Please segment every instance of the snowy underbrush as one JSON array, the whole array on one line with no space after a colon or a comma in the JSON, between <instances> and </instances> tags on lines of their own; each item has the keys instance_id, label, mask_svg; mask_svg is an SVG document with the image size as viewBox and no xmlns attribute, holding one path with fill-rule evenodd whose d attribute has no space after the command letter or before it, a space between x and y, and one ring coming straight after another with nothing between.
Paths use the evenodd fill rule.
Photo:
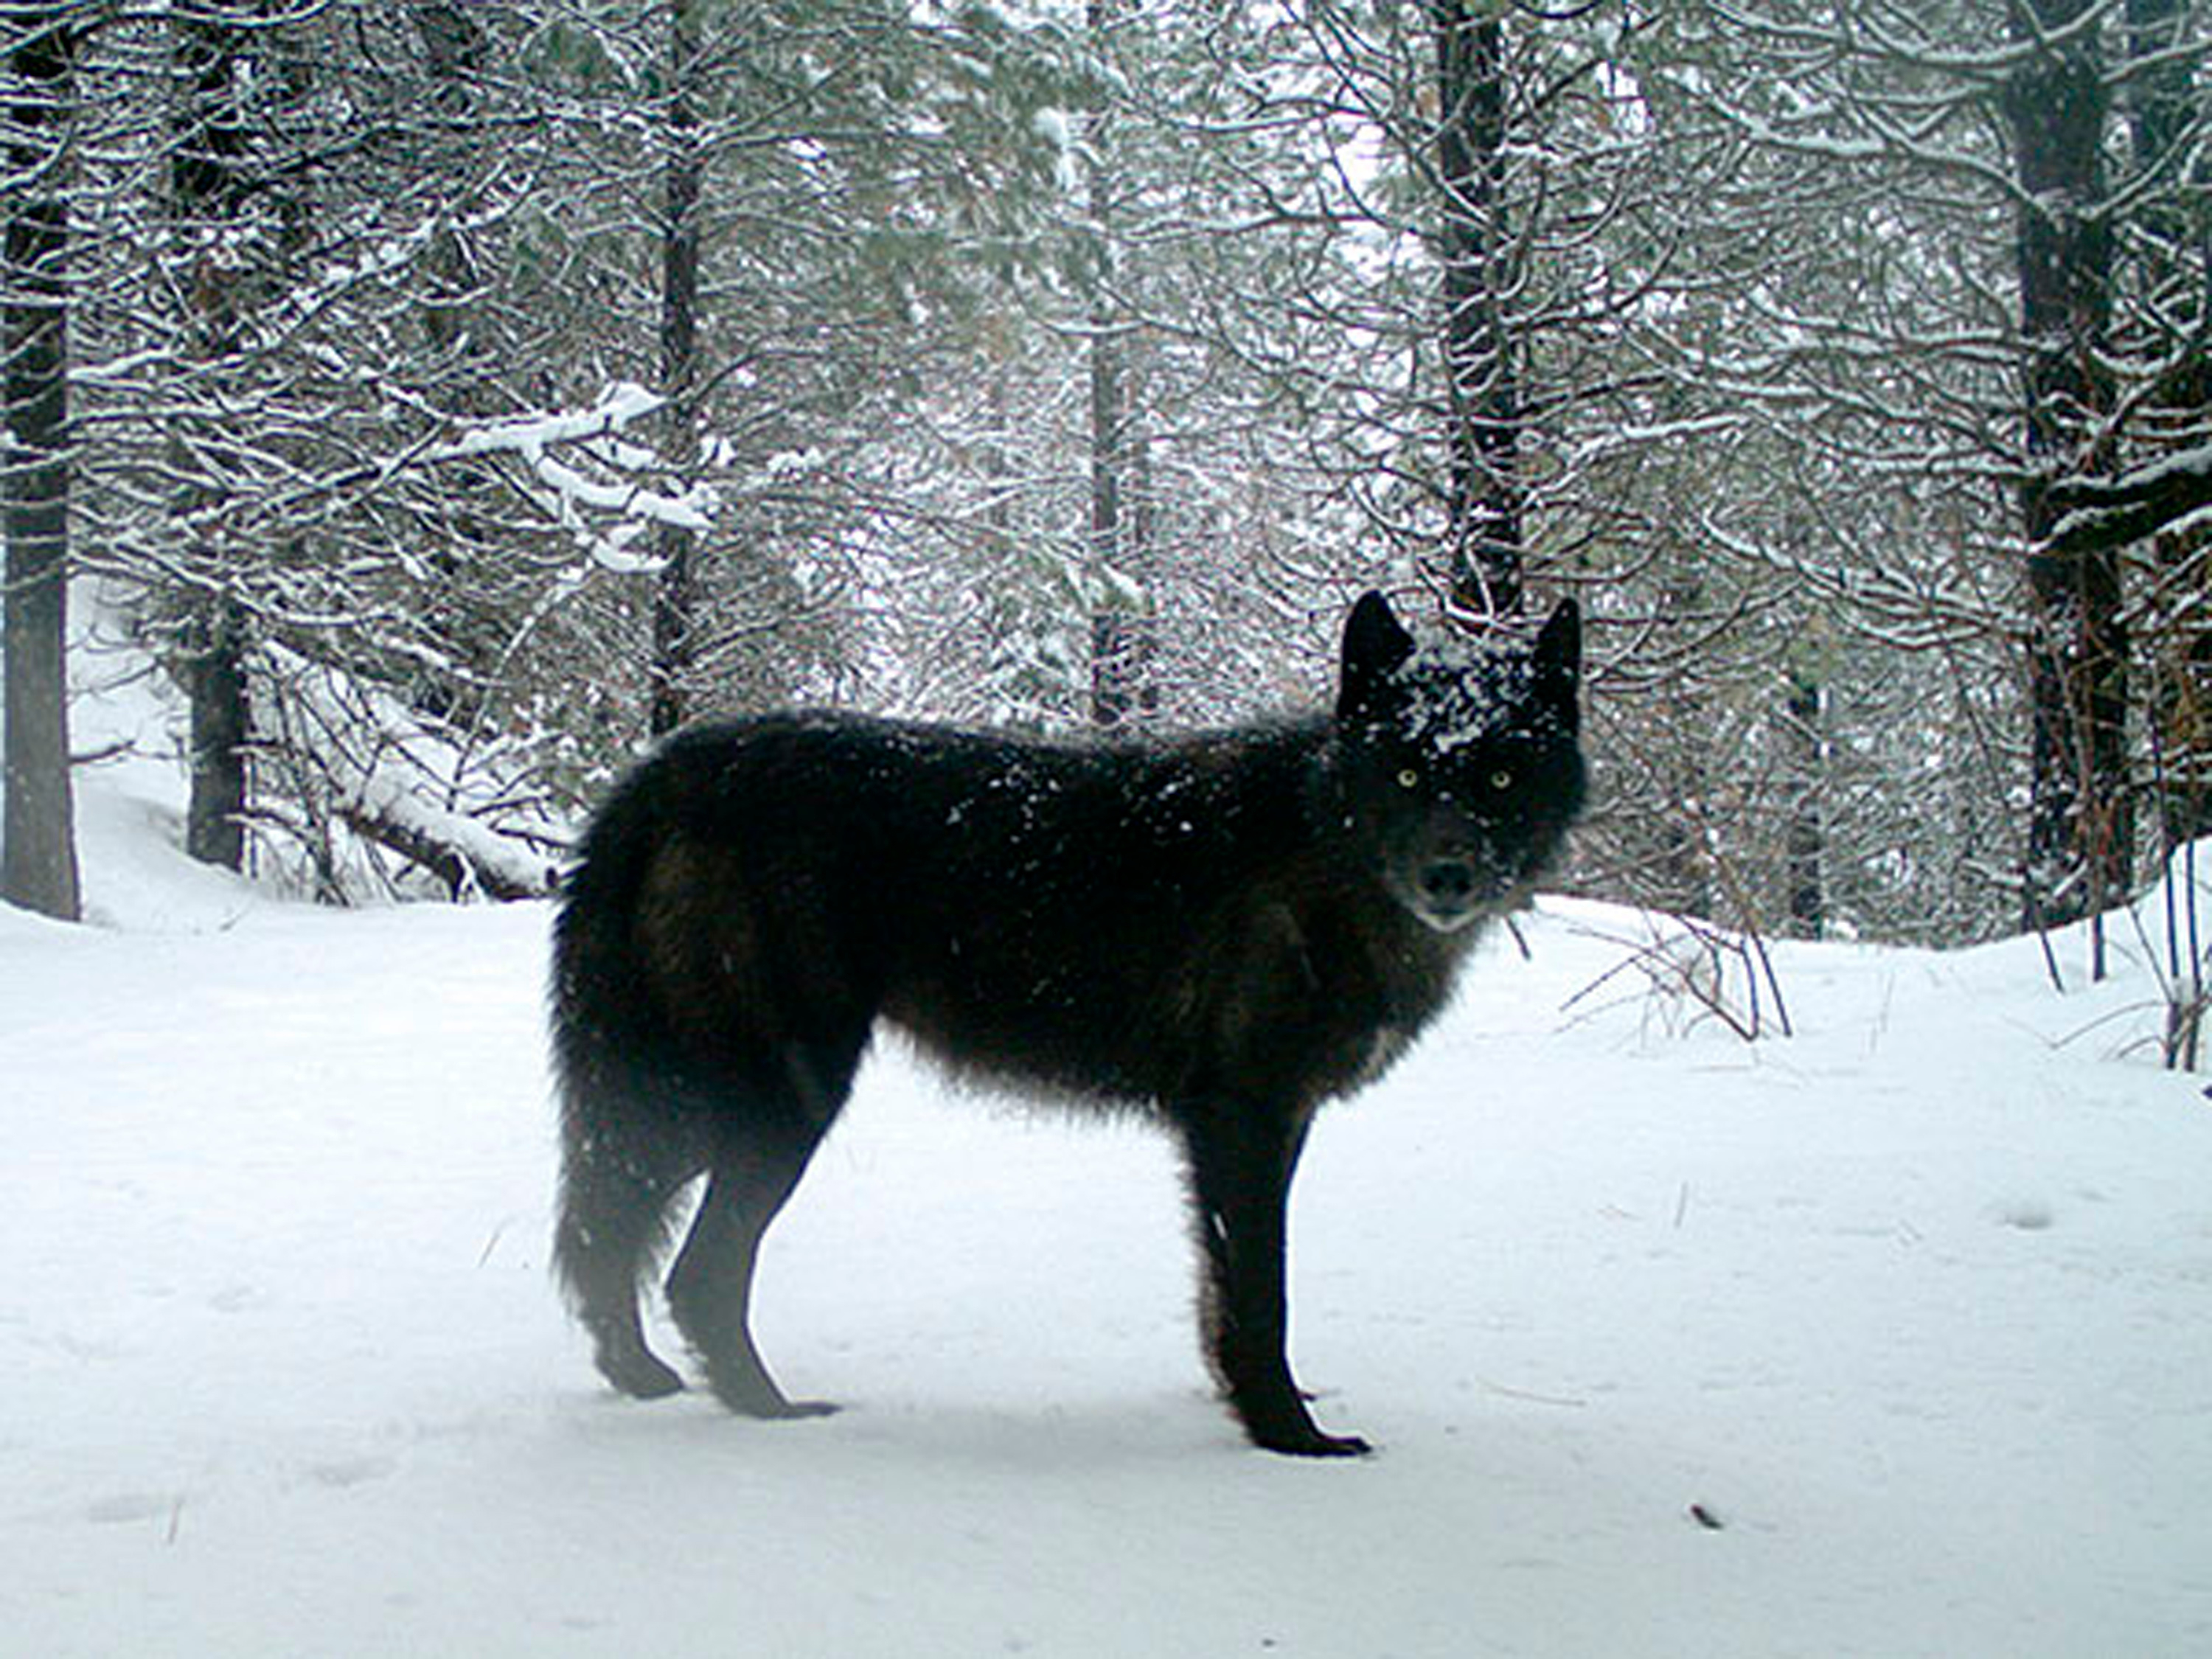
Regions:
<instances>
[{"instance_id":1,"label":"snowy underbrush","mask_svg":"<svg viewBox=\"0 0 2212 1659\"><path fill-rule=\"evenodd\" d=\"M2212 842L2198 842L2181 847L2169 858L2156 885L2123 913L2125 926L2117 949L2137 978L2147 976L2157 988L2160 1022L2155 1051L2160 1062L2170 1069L2196 1071L2204 1060L2203 1030L2212 975ZM2102 933L2108 941L2117 931L2109 917ZM2130 1046L2143 1052L2139 1042Z\"/></svg>"},{"instance_id":2,"label":"snowy underbrush","mask_svg":"<svg viewBox=\"0 0 2212 1659\"><path fill-rule=\"evenodd\" d=\"M2052 1049L2077 1048L2100 1057L2193 1072L2205 1059L2201 1034L2212 976L2212 842L2177 849L2152 885L2132 902L2098 918L2036 935L1948 953L1881 949L1893 961L1927 956L2010 987L2040 979L2039 989L2018 1000L2010 1017ZM1654 1041L1717 1032L1744 1042L1785 1039L1795 1034L1791 1009L1795 977L1830 954L1858 948L1844 943L1811 946L1726 928L1700 918L1598 905L1587 907L1579 927L1613 949L1613 959L1565 1005L1576 1018L1632 1017L1640 1033Z\"/></svg>"},{"instance_id":3,"label":"snowy underbrush","mask_svg":"<svg viewBox=\"0 0 2212 1659\"><path fill-rule=\"evenodd\" d=\"M507 898L546 894L565 853L568 830L531 781L537 766L527 746L496 734L457 729L407 705L386 688L265 641L253 647L255 774L248 860L258 889L281 896L349 902L381 898L491 896ZM121 880L155 897L126 872L181 842L190 719L183 694L143 647L126 605L94 581L77 584L72 604L88 619L72 641L72 750L78 755L77 811L94 876ZM93 893L94 919L130 915ZM182 889L208 890L212 878L185 873Z\"/></svg>"}]
</instances>

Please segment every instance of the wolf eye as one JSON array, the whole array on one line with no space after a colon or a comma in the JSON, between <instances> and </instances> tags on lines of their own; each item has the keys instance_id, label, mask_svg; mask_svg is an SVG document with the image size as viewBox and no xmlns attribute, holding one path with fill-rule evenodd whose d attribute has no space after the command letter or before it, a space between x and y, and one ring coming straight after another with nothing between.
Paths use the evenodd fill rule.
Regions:
<instances>
[{"instance_id":1,"label":"wolf eye","mask_svg":"<svg viewBox=\"0 0 2212 1659\"><path fill-rule=\"evenodd\" d=\"M1409 790L1417 787L1420 781L1419 775L1416 769L1409 767L1401 770L1397 775L1397 781L1401 787Z\"/></svg>"},{"instance_id":2,"label":"wolf eye","mask_svg":"<svg viewBox=\"0 0 2212 1659\"><path fill-rule=\"evenodd\" d=\"M1493 790L1498 793L1505 793L1512 788L1516 781L1515 775L1510 769L1501 768L1492 774L1490 782Z\"/></svg>"}]
</instances>

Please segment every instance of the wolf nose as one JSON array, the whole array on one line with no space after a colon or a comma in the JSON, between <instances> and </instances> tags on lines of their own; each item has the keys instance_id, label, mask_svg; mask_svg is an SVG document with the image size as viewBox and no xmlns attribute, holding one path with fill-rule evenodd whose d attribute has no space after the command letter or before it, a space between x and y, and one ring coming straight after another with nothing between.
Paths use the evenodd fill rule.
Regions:
<instances>
[{"instance_id":1,"label":"wolf nose","mask_svg":"<svg viewBox=\"0 0 2212 1659\"><path fill-rule=\"evenodd\" d=\"M1437 860L1423 866L1419 877L1419 885L1424 896L1441 907L1457 907L1468 903L1475 888L1475 873L1468 863L1456 860Z\"/></svg>"}]
</instances>

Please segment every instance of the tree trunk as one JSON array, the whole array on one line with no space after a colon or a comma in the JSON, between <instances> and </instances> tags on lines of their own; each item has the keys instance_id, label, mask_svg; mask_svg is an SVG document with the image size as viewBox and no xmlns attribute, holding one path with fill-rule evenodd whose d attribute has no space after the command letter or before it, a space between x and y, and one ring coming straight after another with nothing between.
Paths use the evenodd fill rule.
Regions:
<instances>
[{"instance_id":1,"label":"tree trunk","mask_svg":"<svg viewBox=\"0 0 2212 1659\"><path fill-rule=\"evenodd\" d=\"M1820 686L1809 671L1795 667L1790 672L1784 713L1784 738L1790 758L1790 799L1785 838L1788 913L1794 933L1802 938L1820 939L1826 919L1822 868L1825 839L1821 809L1825 756Z\"/></svg>"},{"instance_id":2,"label":"tree trunk","mask_svg":"<svg viewBox=\"0 0 2212 1659\"><path fill-rule=\"evenodd\" d=\"M459 125L471 117L476 101L473 77L483 69L488 44L481 24L461 6L448 0L414 0L408 9L422 46L430 104L445 123ZM431 292L424 305L424 330L432 347L443 355L462 345L466 326L465 307L475 288L468 255L456 231L447 226L438 230L428 262Z\"/></svg>"},{"instance_id":3,"label":"tree trunk","mask_svg":"<svg viewBox=\"0 0 2212 1659\"><path fill-rule=\"evenodd\" d=\"M223 595L200 601L187 627L188 644L179 678L187 695L190 734L190 785L185 827L185 851L194 860L236 871L243 870L251 775L246 757L251 726L243 613L233 597Z\"/></svg>"},{"instance_id":4,"label":"tree trunk","mask_svg":"<svg viewBox=\"0 0 2212 1659\"><path fill-rule=\"evenodd\" d=\"M1128 603L1133 505L1127 498L1129 452L1122 341L1105 306L1094 307L1089 356L1090 428L1089 556L1095 587L1091 640L1091 722L1103 728L1121 726L1139 710L1138 610Z\"/></svg>"},{"instance_id":5,"label":"tree trunk","mask_svg":"<svg viewBox=\"0 0 2212 1659\"><path fill-rule=\"evenodd\" d=\"M246 619L235 602L225 597L203 605L186 643L182 677L188 696L190 715L189 791L185 850L196 860L234 870L244 869L246 809L249 794L248 752L250 719L245 650Z\"/></svg>"},{"instance_id":6,"label":"tree trunk","mask_svg":"<svg viewBox=\"0 0 2212 1659\"><path fill-rule=\"evenodd\" d=\"M461 902L473 891L503 902L544 896L556 887L550 867L543 879L526 879L509 866L480 857L474 849L440 837L433 829L375 809L362 801L339 807L337 815L358 835L417 866L444 884L452 900Z\"/></svg>"},{"instance_id":7,"label":"tree trunk","mask_svg":"<svg viewBox=\"0 0 2212 1659\"><path fill-rule=\"evenodd\" d=\"M679 477L686 476L697 458L700 206L702 170L696 98L700 47L696 0L675 0L670 8L669 100L665 124L667 149L661 249L659 347L665 459ZM673 731L687 718L697 631L696 537L687 526L665 523L658 526L654 547L660 564L655 584L649 684L648 729L656 737Z\"/></svg>"},{"instance_id":8,"label":"tree trunk","mask_svg":"<svg viewBox=\"0 0 2212 1659\"><path fill-rule=\"evenodd\" d=\"M2107 103L2094 33L2077 30L2030 56L2008 89L2018 180L2024 197L2016 224L2025 367L2025 428L2030 472L2021 495L2030 594L2031 802L2024 922L2045 928L2095 913L2126 891L2133 859L2124 739L2129 668L2118 549L2063 553L2048 544L2059 516L2051 488L2059 479L2102 471L2106 459L2098 453L2100 420L2111 405L2111 387L2098 362L2111 306L2111 240L2100 208L2100 156ZM2017 37L2064 28L2087 9L2093 0L2033 0L2035 26L2016 17Z\"/></svg>"},{"instance_id":9,"label":"tree trunk","mask_svg":"<svg viewBox=\"0 0 2212 1659\"><path fill-rule=\"evenodd\" d=\"M170 158L172 205L183 246L196 263L186 288L188 356L197 365L215 366L237 352L241 298L234 280L223 270L224 246L247 201L242 54L252 15L249 4L173 19L176 101ZM180 678L190 706L190 780L185 850L198 860L237 871L244 868L249 780L246 748L249 737L245 612L228 592L197 596L185 624ZM215 489L204 486L188 490L185 505L189 512L209 508ZM219 566L224 550L203 548L204 562Z\"/></svg>"},{"instance_id":10,"label":"tree trunk","mask_svg":"<svg viewBox=\"0 0 2212 1659\"><path fill-rule=\"evenodd\" d=\"M1468 0L1430 0L1436 36L1438 104L1437 161L1443 197L1441 227L1449 467L1447 569L1454 605L1473 617L1516 617L1522 609L1523 545L1520 392L1501 297L1510 287L1510 246L1504 205L1507 88L1504 33L1492 8L1471 6Z\"/></svg>"},{"instance_id":11,"label":"tree trunk","mask_svg":"<svg viewBox=\"0 0 2212 1659\"><path fill-rule=\"evenodd\" d=\"M1092 585L1091 720L1097 727L1115 727L1157 707L1157 694L1147 684L1149 620L1139 588L1141 518L1133 496L1138 459L1124 321L1111 294L1115 253L1111 227L1115 210L1108 122L1102 112L1090 123L1086 210L1092 238L1088 362L1090 474L1087 555ZM1112 0L1087 0L1086 24L1096 48L1103 53L1113 15Z\"/></svg>"},{"instance_id":12,"label":"tree trunk","mask_svg":"<svg viewBox=\"0 0 2212 1659\"><path fill-rule=\"evenodd\" d=\"M2165 853L2212 831L2212 629L2202 620L2203 574L2191 569L2212 537L2203 526L2172 528L2174 521L2212 501L2212 475L2185 473L2154 476L2132 508L2095 527L2118 542L2150 538L2161 590L2174 597L2146 644L2153 666L2154 785ZM2126 281L2184 328L2191 319L2200 331L2212 314L2212 293L2191 243L2191 155L2184 144L2202 100L2195 85L2199 65L2184 47L2189 19L2186 0L2125 0L2125 50L2134 69L2125 91L2133 161L2132 186L2148 191ZM2200 351L2181 364L2164 392L2154 433L2154 447L2187 447L2212 439L2212 365Z\"/></svg>"},{"instance_id":13,"label":"tree trunk","mask_svg":"<svg viewBox=\"0 0 2212 1659\"><path fill-rule=\"evenodd\" d=\"M77 920L81 911L67 736L66 618L70 469L67 392L69 219L65 198L66 127L73 111L72 44L66 19L75 7L12 5L0 9L0 22L8 28L14 93L9 109L10 206L5 233L6 282L4 311L7 459L5 489L4 847L0 847L0 899L64 920Z\"/></svg>"}]
</instances>

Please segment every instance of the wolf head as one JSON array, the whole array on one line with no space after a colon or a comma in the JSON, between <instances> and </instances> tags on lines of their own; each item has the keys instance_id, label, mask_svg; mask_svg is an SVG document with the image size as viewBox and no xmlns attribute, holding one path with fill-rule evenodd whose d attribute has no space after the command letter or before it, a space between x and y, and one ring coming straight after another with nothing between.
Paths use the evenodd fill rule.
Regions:
<instances>
[{"instance_id":1,"label":"wolf head","mask_svg":"<svg viewBox=\"0 0 2212 1659\"><path fill-rule=\"evenodd\" d=\"M1574 601L1563 600L1532 641L1461 638L1418 645L1379 594L1369 592L1354 607L1344 631L1337 717L1339 757L1349 813L1387 890L1426 926L1448 933L1522 903L1559 849L1583 801L1586 778L1579 749L1580 623Z\"/></svg>"}]
</instances>

